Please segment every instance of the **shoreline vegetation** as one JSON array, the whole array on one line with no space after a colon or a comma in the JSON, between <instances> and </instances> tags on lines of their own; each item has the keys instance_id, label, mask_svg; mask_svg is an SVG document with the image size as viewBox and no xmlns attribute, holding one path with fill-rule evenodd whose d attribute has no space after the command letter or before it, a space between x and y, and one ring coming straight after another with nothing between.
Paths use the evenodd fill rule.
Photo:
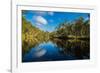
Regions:
<instances>
[{"instance_id":1,"label":"shoreline vegetation","mask_svg":"<svg viewBox=\"0 0 100 73\"><path fill-rule=\"evenodd\" d=\"M60 25L55 28L55 31L51 32L41 30L38 28L32 25L33 24L26 20L26 19L23 15L22 17L22 54L23 54L29 51L29 49L30 49L35 46L39 44L40 43L45 41L46 42L53 39L65 40L65 41L70 39L71 40L90 40L90 20L86 20L82 18L84 17L79 17L78 19L71 22L65 21L61 23L60 24Z\"/></svg>"}]
</instances>

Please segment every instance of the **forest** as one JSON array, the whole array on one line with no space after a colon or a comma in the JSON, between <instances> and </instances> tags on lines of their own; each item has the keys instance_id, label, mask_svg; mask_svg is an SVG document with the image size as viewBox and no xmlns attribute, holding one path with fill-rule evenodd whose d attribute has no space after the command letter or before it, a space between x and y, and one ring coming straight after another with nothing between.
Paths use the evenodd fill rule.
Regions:
<instances>
[{"instance_id":1,"label":"forest","mask_svg":"<svg viewBox=\"0 0 100 73\"><path fill-rule=\"evenodd\" d=\"M67 21L60 23L60 24L55 30L55 31L50 33L51 36L54 37L65 39L89 39L90 35L90 21L89 20L83 21L85 20L81 17L76 20L72 22L67 22Z\"/></svg>"}]
</instances>

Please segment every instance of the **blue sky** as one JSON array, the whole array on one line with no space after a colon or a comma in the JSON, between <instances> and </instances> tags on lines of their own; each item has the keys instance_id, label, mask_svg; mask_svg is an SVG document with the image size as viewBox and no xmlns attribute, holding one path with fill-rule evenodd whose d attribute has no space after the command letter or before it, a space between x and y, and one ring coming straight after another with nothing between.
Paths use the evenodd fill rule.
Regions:
<instances>
[{"instance_id":1,"label":"blue sky","mask_svg":"<svg viewBox=\"0 0 100 73\"><path fill-rule=\"evenodd\" d=\"M55 29L58 25L66 20L70 22L75 20L79 18L79 17L83 17L85 21L86 19L87 21L89 13L82 13L68 12L57 12L43 11L38 11L28 10L24 10L24 12L22 12L22 14L26 19L26 20L31 22L33 26L34 26L44 31L46 31L51 32L55 30Z\"/></svg>"}]
</instances>

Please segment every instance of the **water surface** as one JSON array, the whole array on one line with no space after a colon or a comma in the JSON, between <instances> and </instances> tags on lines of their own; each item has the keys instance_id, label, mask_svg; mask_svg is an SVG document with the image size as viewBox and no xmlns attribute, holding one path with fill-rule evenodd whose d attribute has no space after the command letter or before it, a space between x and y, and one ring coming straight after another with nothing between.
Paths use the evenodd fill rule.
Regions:
<instances>
[{"instance_id":1,"label":"water surface","mask_svg":"<svg viewBox=\"0 0 100 73\"><path fill-rule=\"evenodd\" d=\"M22 61L25 62L32 62L47 61L54 61L69 60L76 60L85 59L89 59L90 57L90 46L89 41L83 40L70 40L64 41L66 40L60 40L56 39L54 40L50 41L52 40L45 42L45 41L38 44L30 49L29 52L25 53L23 56Z\"/></svg>"}]
</instances>

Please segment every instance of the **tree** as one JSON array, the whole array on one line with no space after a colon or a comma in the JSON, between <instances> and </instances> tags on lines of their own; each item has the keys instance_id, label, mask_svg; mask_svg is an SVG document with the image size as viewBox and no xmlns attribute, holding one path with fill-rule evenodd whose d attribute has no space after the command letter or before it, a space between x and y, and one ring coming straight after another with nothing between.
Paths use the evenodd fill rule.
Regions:
<instances>
[{"instance_id":1,"label":"tree","mask_svg":"<svg viewBox=\"0 0 100 73\"><path fill-rule=\"evenodd\" d=\"M78 38L76 37L81 35L80 31L81 31L84 20L83 17L80 17L80 18L76 20L72 27L72 29L75 34L76 38Z\"/></svg>"}]
</instances>

